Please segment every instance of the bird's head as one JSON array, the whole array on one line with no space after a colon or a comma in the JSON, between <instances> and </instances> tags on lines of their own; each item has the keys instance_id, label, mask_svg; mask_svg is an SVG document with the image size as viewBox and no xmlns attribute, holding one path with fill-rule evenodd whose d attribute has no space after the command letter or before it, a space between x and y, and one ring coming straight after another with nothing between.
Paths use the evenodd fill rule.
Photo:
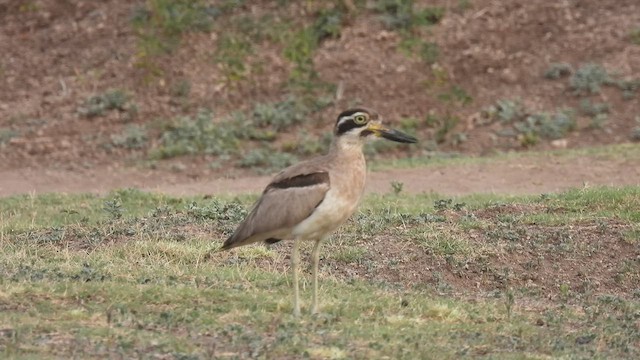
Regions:
<instances>
[{"instance_id":1,"label":"bird's head","mask_svg":"<svg viewBox=\"0 0 640 360\"><path fill-rule=\"evenodd\" d=\"M416 143L417 139L400 131L386 127L381 122L381 118L378 113L372 110L363 108L355 108L344 111L338 116L334 130L334 134L338 142L356 143L363 143L365 139L373 137L380 137L397 142L406 143Z\"/></svg>"}]
</instances>

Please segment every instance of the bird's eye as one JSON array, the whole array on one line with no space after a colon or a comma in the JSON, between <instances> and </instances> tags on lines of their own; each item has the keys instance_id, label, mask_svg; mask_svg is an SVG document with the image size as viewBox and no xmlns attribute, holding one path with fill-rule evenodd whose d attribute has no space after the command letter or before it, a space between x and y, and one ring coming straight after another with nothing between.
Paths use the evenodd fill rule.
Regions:
<instances>
[{"instance_id":1,"label":"bird's eye","mask_svg":"<svg viewBox=\"0 0 640 360\"><path fill-rule=\"evenodd\" d=\"M366 120L366 116L362 115L358 115L354 117L354 122L359 125L366 123L367 119Z\"/></svg>"}]
</instances>

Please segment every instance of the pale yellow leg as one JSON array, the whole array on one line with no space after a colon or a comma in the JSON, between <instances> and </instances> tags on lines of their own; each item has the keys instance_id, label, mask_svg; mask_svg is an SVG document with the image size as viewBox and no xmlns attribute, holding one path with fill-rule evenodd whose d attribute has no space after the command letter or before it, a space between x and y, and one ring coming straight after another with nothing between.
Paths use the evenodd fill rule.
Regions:
<instances>
[{"instance_id":1,"label":"pale yellow leg","mask_svg":"<svg viewBox=\"0 0 640 360\"><path fill-rule=\"evenodd\" d=\"M291 264L293 279L294 296L293 309L293 313L296 317L300 315L299 290L298 280L299 266L299 239L295 238L294 241L292 253L291 258Z\"/></svg>"},{"instance_id":2,"label":"pale yellow leg","mask_svg":"<svg viewBox=\"0 0 640 360\"><path fill-rule=\"evenodd\" d=\"M318 273L319 253L321 240L316 240L312 253L313 275L313 295L312 310L312 314L318 313Z\"/></svg>"}]
</instances>

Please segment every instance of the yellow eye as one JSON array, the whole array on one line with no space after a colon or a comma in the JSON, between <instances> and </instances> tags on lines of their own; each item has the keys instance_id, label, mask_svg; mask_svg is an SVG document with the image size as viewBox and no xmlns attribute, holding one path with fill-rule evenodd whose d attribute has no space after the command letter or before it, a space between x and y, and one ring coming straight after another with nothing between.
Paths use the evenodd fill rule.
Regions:
<instances>
[{"instance_id":1,"label":"yellow eye","mask_svg":"<svg viewBox=\"0 0 640 360\"><path fill-rule=\"evenodd\" d=\"M353 119L356 124L361 125L367 122L366 116L364 115L358 115L353 118Z\"/></svg>"}]
</instances>

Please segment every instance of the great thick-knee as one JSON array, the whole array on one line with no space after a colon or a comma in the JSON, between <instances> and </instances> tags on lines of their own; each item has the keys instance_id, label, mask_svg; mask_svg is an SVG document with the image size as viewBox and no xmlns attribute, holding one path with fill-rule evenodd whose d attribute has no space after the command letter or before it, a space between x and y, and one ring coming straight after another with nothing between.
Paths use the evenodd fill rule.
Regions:
<instances>
[{"instance_id":1,"label":"great thick-knee","mask_svg":"<svg viewBox=\"0 0 640 360\"><path fill-rule=\"evenodd\" d=\"M366 164L362 149L366 139L373 137L380 137L401 143L414 143L418 141L413 137L382 125L380 116L373 110L362 108L355 108L343 112L338 116L334 129L334 136L329 152L325 155L296 164L280 171L267 186L249 214L239 225L233 234L223 243L222 250L259 242L274 243L284 239L292 239L294 243L291 257L294 293L293 312L299 316L300 308L298 282L299 254L299 242L305 240L316 241L312 252L313 272L313 296L312 313L318 312L317 277L320 243L332 233L354 213L364 192L366 173Z\"/></svg>"}]
</instances>

